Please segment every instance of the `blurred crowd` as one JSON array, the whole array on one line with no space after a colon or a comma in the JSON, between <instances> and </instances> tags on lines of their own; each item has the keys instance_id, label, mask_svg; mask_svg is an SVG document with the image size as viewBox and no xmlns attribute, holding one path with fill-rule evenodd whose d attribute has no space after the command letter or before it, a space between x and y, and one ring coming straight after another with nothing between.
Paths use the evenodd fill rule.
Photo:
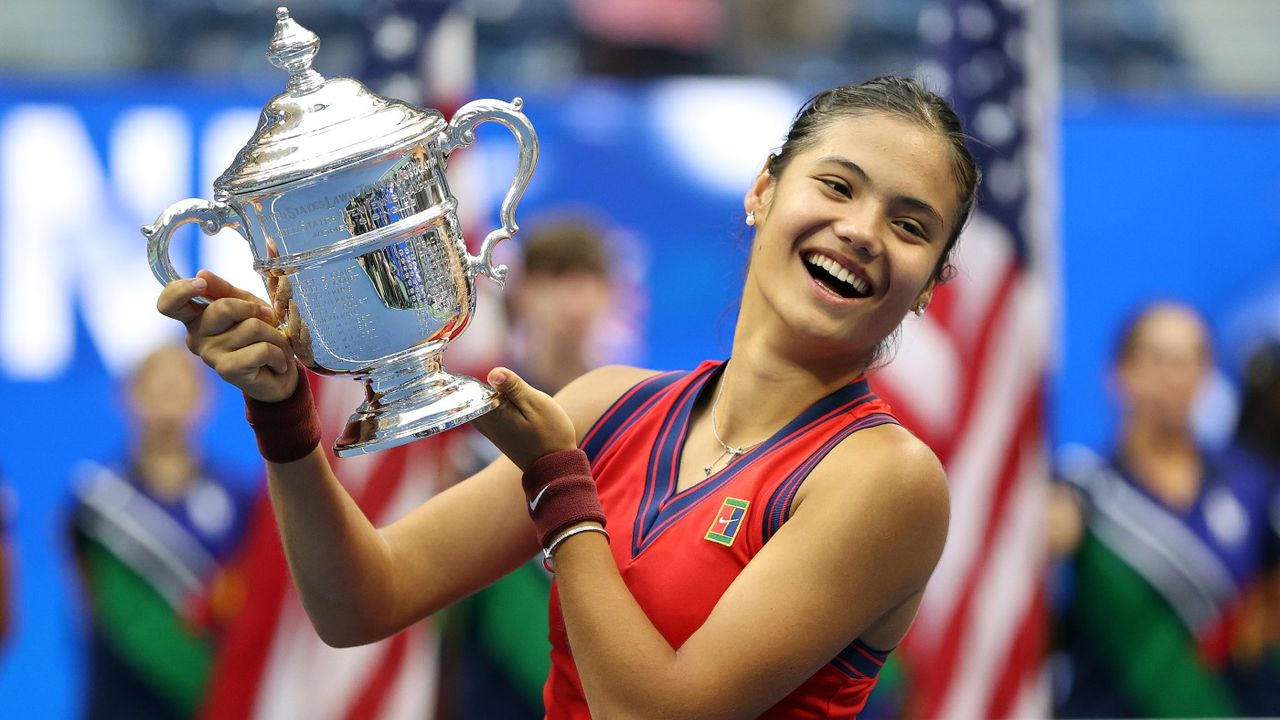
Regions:
<instances>
[{"instance_id":1,"label":"blurred crowd","mask_svg":"<svg viewBox=\"0 0 1280 720\"><path fill-rule=\"evenodd\" d=\"M564 84L581 75L647 76L677 74L766 75L813 88L885 73L912 74L937 23L924 0L634 0L434 0L414 4L415 12L459 11L473 19L478 79L532 90ZM262 0L227 0L205 3L176 0L59 0L37 4L12 4L0 13L0 68L37 72L125 69L240 77L250 81L274 75L260 51L271 31L273 3ZM1198 28L1169 3L1155 0L1073 0L1059 3L1064 86L1070 91L1186 91L1203 80L1186 38ZM391 42L414 27L370 28L370 4L353 0L314 0L294 8L296 16L324 39L323 73L361 76L369 64L367 40L383 28L382 42ZM57 18L80 17L82 22L67 26Z\"/></svg>"}]
</instances>

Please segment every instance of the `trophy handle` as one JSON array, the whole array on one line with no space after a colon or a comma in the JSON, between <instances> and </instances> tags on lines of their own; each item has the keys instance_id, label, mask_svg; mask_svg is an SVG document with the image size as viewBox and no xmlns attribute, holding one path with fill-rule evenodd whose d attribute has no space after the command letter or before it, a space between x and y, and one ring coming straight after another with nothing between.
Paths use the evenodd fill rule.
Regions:
<instances>
[{"instance_id":1,"label":"trophy handle","mask_svg":"<svg viewBox=\"0 0 1280 720\"><path fill-rule=\"evenodd\" d=\"M484 239L478 256L467 256L470 275L483 274L502 286L507 271L506 265L494 265L492 255L494 248L501 241L511 238L518 228L514 215L516 207L529 183L538 155L538 140L531 123L521 109L524 101L517 97L511 103L490 99L476 100L461 106L452 118L441 146L445 158L456 149L469 146L475 142L474 128L484 122L497 122L508 128L514 136L518 146L519 162L515 176L502 202L500 210L501 227L490 232Z\"/></svg>"},{"instance_id":2,"label":"trophy handle","mask_svg":"<svg viewBox=\"0 0 1280 720\"><path fill-rule=\"evenodd\" d=\"M228 204L197 199L187 199L175 203L166 208L152 225L142 226L141 231L148 241L148 259L153 273L163 286L180 278L171 262L169 252L172 232L181 226L190 222L199 222L202 230L210 236L225 228L233 228L249 241L249 236L243 227L239 216ZM201 295L192 299L199 304L208 304L209 300Z\"/></svg>"}]
</instances>

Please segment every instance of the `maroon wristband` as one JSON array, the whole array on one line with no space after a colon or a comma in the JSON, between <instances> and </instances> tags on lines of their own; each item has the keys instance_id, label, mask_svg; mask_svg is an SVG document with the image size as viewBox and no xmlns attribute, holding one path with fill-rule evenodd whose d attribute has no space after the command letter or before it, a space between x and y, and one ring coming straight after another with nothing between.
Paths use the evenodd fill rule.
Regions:
<instances>
[{"instance_id":1,"label":"maroon wristband","mask_svg":"<svg viewBox=\"0 0 1280 720\"><path fill-rule=\"evenodd\" d=\"M245 415L254 431L262 458L274 463L285 463L295 461L309 454L321 441L320 421L313 402L305 368L298 363L298 381L294 391L288 398L277 402L263 402L245 395Z\"/></svg>"},{"instance_id":2,"label":"maroon wristband","mask_svg":"<svg viewBox=\"0 0 1280 720\"><path fill-rule=\"evenodd\" d=\"M591 475L590 465L586 455L581 449L573 448L550 453L535 460L524 473L522 483L531 518L535 525L540 545L545 549L558 532L578 522L593 521L605 525L605 517L599 501L595 482Z\"/></svg>"}]
</instances>

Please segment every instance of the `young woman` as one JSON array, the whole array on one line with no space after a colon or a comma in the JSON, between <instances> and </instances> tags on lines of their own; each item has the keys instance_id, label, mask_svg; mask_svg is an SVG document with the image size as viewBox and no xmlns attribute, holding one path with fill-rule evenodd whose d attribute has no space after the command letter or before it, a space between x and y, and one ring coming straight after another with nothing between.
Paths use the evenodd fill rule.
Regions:
<instances>
[{"instance_id":1,"label":"young woman","mask_svg":"<svg viewBox=\"0 0 1280 720\"><path fill-rule=\"evenodd\" d=\"M976 196L978 174L957 118L944 101L907 79L888 77L822 92L801 109L780 152L770 156L744 198L746 221L755 231L731 358L677 374L614 366L589 373L550 398L501 367L488 376L506 402L474 423L506 456L386 528L373 528L337 483L324 457L308 390L267 305L208 272L166 286L157 307L187 325L189 347L246 394L249 414L268 465L269 485L295 584L320 635L334 645L355 645L386 636L486 585L542 550L557 575L550 606L554 665L544 693L549 718L853 717L863 705L885 656L905 635L945 541L949 500L942 468L929 449L896 421L862 377L908 312L926 308ZM217 299L204 310L189 301L200 294Z\"/></svg>"}]
</instances>

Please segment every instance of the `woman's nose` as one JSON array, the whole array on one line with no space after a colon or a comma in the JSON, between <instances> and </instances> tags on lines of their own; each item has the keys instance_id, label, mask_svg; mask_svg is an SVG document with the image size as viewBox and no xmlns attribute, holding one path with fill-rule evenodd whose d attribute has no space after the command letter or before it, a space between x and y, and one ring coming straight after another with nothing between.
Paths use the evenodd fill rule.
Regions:
<instances>
[{"instance_id":1,"label":"woman's nose","mask_svg":"<svg viewBox=\"0 0 1280 720\"><path fill-rule=\"evenodd\" d=\"M882 252L883 244L880 232L879 212L868 204L859 208L851 209L836 222L834 229L839 238L850 245L853 251L865 258L874 258Z\"/></svg>"}]
</instances>

